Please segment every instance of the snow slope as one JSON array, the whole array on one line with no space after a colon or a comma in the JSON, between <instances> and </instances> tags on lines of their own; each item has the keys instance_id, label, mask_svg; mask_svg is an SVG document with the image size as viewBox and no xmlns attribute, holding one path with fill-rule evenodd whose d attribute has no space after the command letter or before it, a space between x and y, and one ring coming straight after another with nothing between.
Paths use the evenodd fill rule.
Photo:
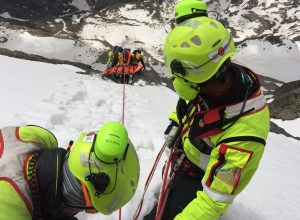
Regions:
<instances>
[{"instance_id":1,"label":"snow slope","mask_svg":"<svg viewBox=\"0 0 300 220\"><path fill-rule=\"evenodd\" d=\"M35 124L46 127L54 133L58 139L60 146L65 148L71 139L76 140L82 131L89 131L98 129L106 121L122 121L122 99L123 85L103 80L96 75L90 76L75 74L79 69L65 65L57 65L21 60L0 55L0 64L2 72L0 76L1 86L0 98L2 102L0 110L0 126ZM251 183L236 199L234 203L229 209L228 213L221 217L220 220L267 220L300 219L300 189L300 142L282 135L270 133L267 143L266 149L259 168ZM140 81L134 85L126 85L125 125L140 158L141 172L140 180L137 192L133 199L122 209L123 220L131 220L143 191L144 184L156 156L164 141L163 132L168 123L167 115L175 106L178 97L174 92L164 86L142 86L144 82ZM141 216L150 210L155 201L155 194L159 189L162 164L166 158L164 154L147 194ZM79 219L100 220L118 220L118 211L109 216L80 214ZM300 127L299 121L292 125ZM285 129L291 125L286 124Z\"/></svg>"}]
</instances>

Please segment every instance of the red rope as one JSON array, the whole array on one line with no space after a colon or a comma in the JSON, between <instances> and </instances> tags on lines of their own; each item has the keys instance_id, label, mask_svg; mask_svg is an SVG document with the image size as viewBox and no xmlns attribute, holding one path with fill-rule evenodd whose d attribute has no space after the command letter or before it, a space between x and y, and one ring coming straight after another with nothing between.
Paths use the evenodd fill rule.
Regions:
<instances>
[{"instance_id":1,"label":"red rope","mask_svg":"<svg viewBox=\"0 0 300 220\"><path fill-rule=\"evenodd\" d=\"M148 188L149 185L151 181L158 164L159 161L166 147L166 144L164 143L155 160L155 163L154 163L150 172L145 183L144 190L143 194L137 209L135 213L134 220L137 220L141 211L143 205L144 197Z\"/></svg>"},{"instance_id":2,"label":"red rope","mask_svg":"<svg viewBox=\"0 0 300 220\"><path fill-rule=\"evenodd\" d=\"M122 124L124 127L125 112L125 75L124 73L123 84L123 96L122 111Z\"/></svg>"},{"instance_id":3,"label":"red rope","mask_svg":"<svg viewBox=\"0 0 300 220\"><path fill-rule=\"evenodd\" d=\"M123 76L124 74L123 81L123 92L122 107L122 124L124 127L125 115L125 80L124 65L123 68ZM120 207L119 212L119 220L123 219L122 218L122 212Z\"/></svg>"},{"instance_id":4,"label":"red rope","mask_svg":"<svg viewBox=\"0 0 300 220\"><path fill-rule=\"evenodd\" d=\"M167 190L168 185L169 187L168 180L169 168L170 168L174 153L174 149L171 149L170 155L167 163L165 169L163 176L163 181L160 192L157 207L157 209L156 213L155 220L160 220L163 213L164 207L166 200L167 197L169 193L169 190Z\"/></svg>"}]
</instances>

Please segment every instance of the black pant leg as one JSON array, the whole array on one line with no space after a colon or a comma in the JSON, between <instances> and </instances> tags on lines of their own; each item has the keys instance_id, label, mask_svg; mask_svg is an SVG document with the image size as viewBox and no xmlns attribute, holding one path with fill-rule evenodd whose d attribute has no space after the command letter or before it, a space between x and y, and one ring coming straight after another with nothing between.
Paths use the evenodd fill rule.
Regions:
<instances>
[{"instance_id":1,"label":"black pant leg","mask_svg":"<svg viewBox=\"0 0 300 220\"><path fill-rule=\"evenodd\" d=\"M182 173L178 174L175 180L172 188L167 199L167 200L163 215L161 219L164 220L173 220L178 213L182 212L183 209L195 198L196 198L196 192L203 189L201 182L201 181L203 177L204 173L201 173L196 176L198 177L193 177L189 176L186 172L180 172ZM157 206L156 204L149 214L144 217L144 220L155 220L156 210Z\"/></svg>"}]
</instances>

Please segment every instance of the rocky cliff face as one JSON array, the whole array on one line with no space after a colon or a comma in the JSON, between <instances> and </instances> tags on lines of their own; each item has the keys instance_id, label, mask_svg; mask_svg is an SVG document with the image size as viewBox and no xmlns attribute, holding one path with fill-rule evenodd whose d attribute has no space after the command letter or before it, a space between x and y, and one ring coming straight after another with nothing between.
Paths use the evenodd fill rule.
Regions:
<instances>
[{"instance_id":1,"label":"rocky cliff face","mask_svg":"<svg viewBox=\"0 0 300 220\"><path fill-rule=\"evenodd\" d=\"M282 86L275 91L274 94L274 101L270 103L270 105L271 117L276 119L289 120L293 120L299 118L300 118L300 81L295 81L293 82L287 83Z\"/></svg>"},{"instance_id":2,"label":"rocky cliff face","mask_svg":"<svg viewBox=\"0 0 300 220\"><path fill-rule=\"evenodd\" d=\"M0 13L9 13L11 16L19 19L19 21L27 21L33 23L37 21L43 21L54 19L67 14L66 12L70 13L74 13L77 9L71 3L73 2L70 0L55 0L51 1L45 0L31 0L27 1L17 0L5 1L5 0L0 3L1 4Z\"/></svg>"},{"instance_id":3,"label":"rocky cliff face","mask_svg":"<svg viewBox=\"0 0 300 220\"><path fill-rule=\"evenodd\" d=\"M283 44L283 39L287 39L294 42L300 41L300 31L299 27L300 17L300 5L298 0L274 0L270 1L260 0L231 0L227 1L219 0L210 0L209 5L212 10L212 14L229 22L233 35L236 41L242 42L247 39L260 39L264 38L273 43L279 44Z\"/></svg>"}]
</instances>

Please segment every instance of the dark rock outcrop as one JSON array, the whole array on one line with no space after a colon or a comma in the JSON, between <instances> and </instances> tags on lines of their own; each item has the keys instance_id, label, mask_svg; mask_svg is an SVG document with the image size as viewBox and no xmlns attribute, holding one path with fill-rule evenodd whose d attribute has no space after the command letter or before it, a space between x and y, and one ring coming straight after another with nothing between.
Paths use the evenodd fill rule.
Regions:
<instances>
[{"instance_id":1,"label":"dark rock outcrop","mask_svg":"<svg viewBox=\"0 0 300 220\"><path fill-rule=\"evenodd\" d=\"M296 81L295 81L287 83L282 86L275 91L273 96L274 100L274 101L270 103L270 109L271 117L276 119L289 120L293 120L297 118L300 118L300 80Z\"/></svg>"}]
</instances>

